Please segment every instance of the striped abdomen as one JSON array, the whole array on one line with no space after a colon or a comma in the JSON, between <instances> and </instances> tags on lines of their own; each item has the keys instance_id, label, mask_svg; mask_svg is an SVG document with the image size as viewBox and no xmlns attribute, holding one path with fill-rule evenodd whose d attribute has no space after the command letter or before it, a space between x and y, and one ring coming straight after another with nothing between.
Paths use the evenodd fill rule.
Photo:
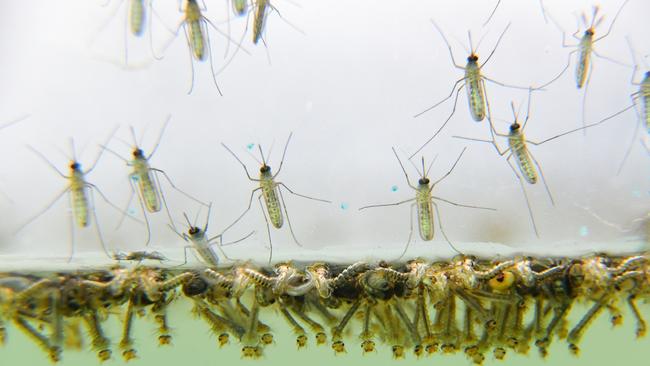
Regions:
<instances>
[{"instance_id":1,"label":"striped abdomen","mask_svg":"<svg viewBox=\"0 0 650 366\"><path fill-rule=\"evenodd\" d=\"M531 184L535 184L537 181L537 173L534 167L532 159L527 149L523 135L519 133L515 133L510 135L508 139L510 149L515 159L521 173L526 181Z\"/></svg>"},{"instance_id":2,"label":"striped abdomen","mask_svg":"<svg viewBox=\"0 0 650 366\"><path fill-rule=\"evenodd\" d=\"M266 11L268 3L268 0L258 0L256 4L255 12L254 16L253 33L253 41L256 45L261 37L264 29L264 25L266 16Z\"/></svg>"},{"instance_id":3,"label":"striped abdomen","mask_svg":"<svg viewBox=\"0 0 650 366\"><path fill-rule=\"evenodd\" d=\"M473 119L478 122L483 120L486 115L486 107L484 91L479 67L476 62L467 62L465 74L465 81L470 111Z\"/></svg>"},{"instance_id":4,"label":"striped abdomen","mask_svg":"<svg viewBox=\"0 0 650 366\"><path fill-rule=\"evenodd\" d=\"M195 58L199 61L203 61L205 58L205 49L203 29L202 29L200 20L188 22L188 29L190 41L192 52Z\"/></svg>"},{"instance_id":5,"label":"striped abdomen","mask_svg":"<svg viewBox=\"0 0 650 366\"><path fill-rule=\"evenodd\" d=\"M273 180L269 179L263 179L260 183L261 188L264 201L266 206L270 221L275 228L281 228L283 224L283 216L280 205L279 198L279 194L277 186Z\"/></svg>"},{"instance_id":6,"label":"striped abdomen","mask_svg":"<svg viewBox=\"0 0 650 366\"><path fill-rule=\"evenodd\" d=\"M131 0L129 10L129 20L131 33L136 36L140 36L142 34L144 27L144 0Z\"/></svg>"},{"instance_id":7,"label":"striped abdomen","mask_svg":"<svg viewBox=\"0 0 650 366\"><path fill-rule=\"evenodd\" d=\"M86 227L90 224L89 217L89 209L87 192L87 188L84 180L76 175L71 177L70 191L72 208L75 221L78 227Z\"/></svg>"},{"instance_id":8,"label":"striped abdomen","mask_svg":"<svg viewBox=\"0 0 650 366\"><path fill-rule=\"evenodd\" d=\"M593 46L593 36L585 35L582 39L579 46L579 58L578 63L576 69L576 80L577 88L582 88L584 85L589 72L591 57Z\"/></svg>"},{"instance_id":9,"label":"striped abdomen","mask_svg":"<svg viewBox=\"0 0 650 366\"><path fill-rule=\"evenodd\" d=\"M138 185L140 192L142 198L144 202L146 208L149 212L154 213L160 211L161 207L160 202L160 197L159 192L157 186L154 182L154 178L151 172L147 171L146 173L138 175Z\"/></svg>"},{"instance_id":10,"label":"striped abdomen","mask_svg":"<svg viewBox=\"0 0 650 366\"><path fill-rule=\"evenodd\" d=\"M420 237L425 241L429 241L433 239L434 235L434 221L432 200L429 187L427 186L419 186L416 194L416 200L418 223Z\"/></svg>"},{"instance_id":11,"label":"striped abdomen","mask_svg":"<svg viewBox=\"0 0 650 366\"><path fill-rule=\"evenodd\" d=\"M241 16L245 14L247 9L247 1L245 0L232 0L232 3L234 12L237 16Z\"/></svg>"},{"instance_id":12,"label":"striped abdomen","mask_svg":"<svg viewBox=\"0 0 650 366\"><path fill-rule=\"evenodd\" d=\"M204 235L203 237L199 238L193 238L192 243L194 244L194 248L197 252L204 263L209 266L217 267L219 262L219 258L210 245Z\"/></svg>"}]
</instances>

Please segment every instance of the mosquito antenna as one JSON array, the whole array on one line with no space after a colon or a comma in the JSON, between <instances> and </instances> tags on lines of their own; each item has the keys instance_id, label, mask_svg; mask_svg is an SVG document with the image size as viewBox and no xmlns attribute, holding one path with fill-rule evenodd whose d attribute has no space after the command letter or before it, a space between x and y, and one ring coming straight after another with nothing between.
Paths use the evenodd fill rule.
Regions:
<instances>
[{"instance_id":1,"label":"mosquito antenna","mask_svg":"<svg viewBox=\"0 0 650 366\"><path fill-rule=\"evenodd\" d=\"M255 155L250 152L251 151L246 150L246 151L249 155L250 156L260 165L264 165L263 164ZM239 160L238 158L237 160Z\"/></svg>"},{"instance_id":2,"label":"mosquito antenna","mask_svg":"<svg viewBox=\"0 0 650 366\"><path fill-rule=\"evenodd\" d=\"M130 125L129 127L131 136L133 141L133 147L137 149L138 147L139 149L139 144L137 140L135 130L133 126L134 125Z\"/></svg>"},{"instance_id":3,"label":"mosquito antenna","mask_svg":"<svg viewBox=\"0 0 650 366\"><path fill-rule=\"evenodd\" d=\"M275 139L274 139L271 144L269 150L267 152L266 156L270 158L272 151L274 147L275 141Z\"/></svg>"},{"instance_id":4,"label":"mosquito antenna","mask_svg":"<svg viewBox=\"0 0 650 366\"><path fill-rule=\"evenodd\" d=\"M69 143L72 156L72 160L76 162L77 162L77 159L75 145L74 140L71 136L69 139Z\"/></svg>"},{"instance_id":5,"label":"mosquito antenna","mask_svg":"<svg viewBox=\"0 0 650 366\"><path fill-rule=\"evenodd\" d=\"M437 159L439 155L437 153L436 155L432 160L430 164L425 173L425 176L428 176L431 169L433 165Z\"/></svg>"},{"instance_id":6,"label":"mosquito antenna","mask_svg":"<svg viewBox=\"0 0 650 366\"><path fill-rule=\"evenodd\" d=\"M502 32L497 40L497 41L493 49L483 63L482 66L485 66L487 63L491 58L495 52L499 45L503 37L511 25L513 23L508 23L508 24Z\"/></svg>"},{"instance_id":7,"label":"mosquito antenna","mask_svg":"<svg viewBox=\"0 0 650 366\"><path fill-rule=\"evenodd\" d=\"M452 38L465 50L468 55L471 53L470 51L466 46L463 41L462 41L454 35L451 35ZM444 34L441 33L443 37L444 37ZM437 26L435 23L434 24L437 28ZM446 39L445 40L446 42ZM448 45L448 42L447 43Z\"/></svg>"},{"instance_id":8,"label":"mosquito antenna","mask_svg":"<svg viewBox=\"0 0 650 366\"><path fill-rule=\"evenodd\" d=\"M590 24L590 28L594 28L594 27L596 23L596 18L599 11L599 7L598 5L594 5L593 7L592 16L592 20ZM600 18L600 19L598 22L604 18L604 16Z\"/></svg>"},{"instance_id":9,"label":"mosquito antenna","mask_svg":"<svg viewBox=\"0 0 650 366\"><path fill-rule=\"evenodd\" d=\"M416 171L420 177L421 177L423 173L421 173L419 169L415 163L410 159L409 158L409 162L411 165Z\"/></svg>"},{"instance_id":10,"label":"mosquito antenna","mask_svg":"<svg viewBox=\"0 0 650 366\"><path fill-rule=\"evenodd\" d=\"M514 119L516 123L518 119L518 115L519 111L516 111L514 103L512 100L510 104Z\"/></svg>"},{"instance_id":11,"label":"mosquito antenna","mask_svg":"<svg viewBox=\"0 0 650 366\"><path fill-rule=\"evenodd\" d=\"M482 42L485 38L487 36L488 32L486 32L479 40L479 41L476 46L476 51L478 51L478 49L479 49Z\"/></svg>"},{"instance_id":12,"label":"mosquito antenna","mask_svg":"<svg viewBox=\"0 0 650 366\"><path fill-rule=\"evenodd\" d=\"M471 33L471 31L468 31L468 36L470 48L471 54L474 54L475 52L475 48L474 50L473 43Z\"/></svg>"},{"instance_id":13,"label":"mosquito antenna","mask_svg":"<svg viewBox=\"0 0 650 366\"><path fill-rule=\"evenodd\" d=\"M258 143L258 147L262 160L262 165L265 166L267 165L266 162L261 145L259 144Z\"/></svg>"},{"instance_id":14,"label":"mosquito antenna","mask_svg":"<svg viewBox=\"0 0 650 366\"><path fill-rule=\"evenodd\" d=\"M193 226L188 216L184 211L183 214L183 215L189 227L192 228Z\"/></svg>"}]
</instances>

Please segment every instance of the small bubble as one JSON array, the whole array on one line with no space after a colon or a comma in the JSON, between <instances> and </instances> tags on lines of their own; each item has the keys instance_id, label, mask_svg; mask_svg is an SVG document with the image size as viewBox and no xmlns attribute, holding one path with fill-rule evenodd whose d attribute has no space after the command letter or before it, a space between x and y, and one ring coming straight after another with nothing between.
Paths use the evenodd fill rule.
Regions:
<instances>
[{"instance_id":1,"label":"small bubble","mask_svg":"<svg viewBox=\"0 0 650 366\"><path fill-rule=\"evenodd\" d=\"M343 201L340 205L340 208L343 210L347 210L349 207L348 203L344 202Z\"/></svg>"},{"instance_id":2,"label":"small bubble","mask_svg":"<svg viewBox=\"0 0 650 366\"><path fill-rule=\"evenodd\" d=\"M394 185L391 187L391 191L394 192L398 191L398 187L397 185Z\"/></svg>"},{"instance_id":3,"label":"small bubble","mask_svg":"<svg viewBox=\"0 0 650 366\"><path fill-rule=\"evenodd\" d=\"M133 208L129 208L127 212L128 212L128 214L132 216L136 214L136 210Z\"/></svg>"},{"instance_id":4,"label":"small bubble","mask_svg":"<svg viewBox=\"0 0 650 366\"><path fill-rule=\"evenodd\" d=\"M588 235L589 234L589 230L588 230L587 226L581 226L579 230L579 232L580 236L584 237Z\"/></svg>"},{"instance_id":5,"label":"small bubble","mask_svg":"<svg viewBox=\"0 0 650 366\"><path fill-rule=\"evenodd\" d=\"M255 144L254 143L250 143L246 146L248 150L252 150L254 148Z\"/></svg>"}]
</instances>

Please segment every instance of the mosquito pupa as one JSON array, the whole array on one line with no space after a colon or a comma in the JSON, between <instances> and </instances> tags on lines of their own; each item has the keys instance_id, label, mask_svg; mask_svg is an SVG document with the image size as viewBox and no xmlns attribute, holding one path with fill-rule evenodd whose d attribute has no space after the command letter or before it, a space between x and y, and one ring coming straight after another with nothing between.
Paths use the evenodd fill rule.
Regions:
<instances>
[{"instance_id":1,"label":"mosquito pupa","mask_svg":"<svg viewBox=\"0 0 650 366\"><path fill-rule=\"evenodd\" d=\"M470 113L474 121L479 122L485 119L489 113L489 101L486 92L485 82L486 80L498 85L511 88L522 89L529 89L527 88L505 84L486 77L482 72L482 68L488 63L494 54L507 30L509 29L510 23L502 32L496 42L495 46L483 63L479 64L479 57L474 48L472 42L471 33L468 33L470 48L466 66L459 65L455 60L451 46L441 29L432 19L432 23L438 31L446 44L453 64L458 69L464 71L464 76L455 82L449 95L440 101L414 116L418 117L444 103L455 95L453 107L451 112L447 118L434 134L420 147L415 152L409 156L409 160L417 154L435 138L443 129L455 113L458 98L461 90L465 88L467 92Z\"/></svg>"},{"instance_id":2,"label":"mosquito pupa","mask_svg":"<svg viewBox=\"0 0 650 366\"><path fill-rule=\"evenodd\" d=\"M95 222L95 226L99 240L103 250L107 257L112 257L108 250L101 231L97 217L94 193L96 192L107 204L123 214L123 211L109 200L98 187L86 180L86 176L93 171L103 154L103 148L98 154L89 169L84 171L76 156L74 145L74 141L70 139L72 155L69 165L69 175L65 174L61 171L42 153L30 146L27 147L47 164L51 168L62 177L68 181L67 186L49 203L40 211L20 226L15 232L19 232L42 215L58 202L65 194L69 195L72 212L72 217L70 221L71 251L67 261L71 261L75 250L75 227L82 229L91 225L91 214ZM112 138L116 130L115 128L106 143Z\"/></svg>"},{"instance_id":3,"label":"mosquito pupa","mask_svg":"<svg viewBox=\"0 0 650 366\"><path fill-rule=\"evenodd\" d=\"M190 221L186 213L182 213L188 225L188 229L187 233L178 233L170 224L170 228L185 241L190 244L184 248L184 261L181 265L187 264L187 249L194 249L202 262L206 265L213 267L218 267L219 263L219 257L213 249L213 246L216 246L224 258L230 260L223 249L224 246L238 243L250 237L254 231L235 241L227 243L223 243L223 235L232 225L229 226L216 236L208 237L207 233L212 204L208 204L208 210L204 227L200 228Z\"/></svg>"},{"instance_id":4,"label":"mosquito pupa","mask_svg":"<svg viewBox=\"0 0 650 366\"><path fill-rule=\"evenodd\" d=\"M605 56L598 53L595 48L595 43L607 37L611 32L616 21L629 0L625 0L615 15L606 33L596 38L596 29L606 17L602 16L598 17L598 13L600 9L597 5L593 7L591 22L588 22L585 13L582 14L581 19L584 26L586 28L582 37L577 36L581 29L576 30L571 36L579 42L576 44L567 44L566 39L566 33L560 26L554 18L550 17L553 22L562 33L562 47L567 48L574 48L568 55L566 65L559 74L538 88L543 88L551 84L564 74L571 64L571 56L577 52L578 57L578 61L576 65L575 80L577 89L584 88L582 104L582 119L583 127L586 123L585 118L585 110L587 94L592 71L592 55L623 66L628 66L614 59Z\"/></svg>"},{"instance_id":5,"label":"mosquito pupa","mask_svg":"<svg viewBox=\"0 0 650 366\"><path fill-rule=\"evenodd\" d=\"M528 144L538 146L566 135L599 125L615 117L632 108L634 106L630 106L597 122L590 124L558 134L541 141L535 141L527 139L524 134L524 130L530 116L531 92L529 92L528 100L527 113L526 117L522 124L519 123L518 112L515 110L514 103L510 103L514 118L514 122L511 125L507 134L500 133L495 129L490 119L490 127L492 131L492 140L486 140L456 136L452 137L474 141L487 142L493 145L500 156L506 156L505 160L512 170L519 182L526 202L531 222L536 236L539 237L539 233L525 187L524 181L529 184L536 184L540 178L544 186L552 205L555 205L554 200L543 173L541 167L528 148ZM509 146L505 149L501 150L496 142L496 136L506 138ZM516 167L511 163L514 158Z\"/></svg>"},{"instance_id":6,"label":"mosquito pupa","mask_svg":"<svg viewBox=\"0 0 650 366\"><path fill-rule=\"evenodd\" d=\"M457 252L461 253L452 243L448 238L442 226L441 217L438 206L435 201L438 200L459 207L482 209L495 211L495 209L483 207L467 205L458 203L439 197L433 195L432 192L435 186L449 176L457 165L466 149L465 147L448 172L432 183L428 176L435 159L431 163L427 169L423 156L422 161L422 171L415 167L420 177L416 187L412 184L404 166L401 161L395 149L392 148L393 153L397 160L403 172L409 187L415 191L415 197L394 203L369 205L359 208L360 210L379 207L396 206L412 202L410 213L410 230L408 239L403 251L399 258L402 258L408 249L411 241L413 230L413 207L417 208L417 219L420 237L424 241L431 241L434 237L435 219L434 212L438 219L438 225L443 236L452 249Z\"/></svg>"},{"instance_id":7,"label":"mosquito pupa","mask_svg":"<svg viewBox=\"0 0 650 366\"><path fill-rule=\"evenodd\" d=\"M133 143L130 158L125 158L106 146L101 146L106 150L125 162L132 169L128 176L131 190L125 211L127 211L134 196L137 195L147 231L145 246L149 244L151 239L151 227L148 214L153 214L158 212L164 207L170 223L173 227L173 221L160 181L160 175L164 178L174 190L195 202L205 206L206 204L177 187L165 171L151 166L150 161L157 150L159 146L166 128L172 116L168 116L152 149L148 156L141 147L141 142L136 137L135 131L133 127L130 128ZM121 220L118 227L122 222Z\"/></svg>"},{"instance_id":8,"label":"mosquito pupa","mask_svg":"<svg viewBox=\"0 0 650 366\"><path fill-rule=\"evenodd\" d=\"M634 61L634 67L630 83L635 86L639 86L639 90L634 92L630 96L637 112L638 118L641 122L636 127L632 139L618 168L617 174L620 174L627 159L631 152L638 135L640 125L643 124L648 134L650 135L650 66L646 63L644 58L642 58L643 63L646 70L643 77L640 82L635 80L639 67L639 66L635 59L635 52L629 37L626 37L627 42Z\"/></svg>"},{"instance_id":9,"label":"mosquito pupa","mask_svg":"<svg viewBox=\"0 0 650 366\"><path fill-rule=\"evenodd\" d=\"M292 133L290 133L284 148L278 170L273 174L271 168L267 163L260 145L258 145L259 150L262 160L260 163L259 175L258 179L252 177L249 173L246 166L232 150L223 143L222 145L240 164L243 168L248 179L253 182L257 182L259 186L251 191L247 208L226 230L239 221L251 208L255 193L259 191L258 200L266 223L270 249L269 260L271 263L273 250L269 220L274 228L279 229L283 226L285 218L288 224L291 235L294 241L298 246L303 246L297 239L290 221L285 202L283 197L281 188L296 196L316 201L327 203L331 203L331 201L304 195L296 192L291 189L284 183L276 180L281 171L287 150L292 137Z\"/></svg>"}]
</instances>

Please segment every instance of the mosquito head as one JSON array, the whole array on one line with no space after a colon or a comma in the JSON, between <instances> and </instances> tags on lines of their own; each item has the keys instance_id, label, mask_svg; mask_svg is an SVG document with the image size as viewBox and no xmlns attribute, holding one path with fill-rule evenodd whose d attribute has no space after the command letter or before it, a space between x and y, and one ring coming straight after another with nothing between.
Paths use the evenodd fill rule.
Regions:
<instances>
[{"instance_id":1,"label":"mosquito head","mask_svg":"<svg viewBox=\"0 0 650 366\"><path fill-rule=\"evenodd\" d=\"M135 149L134 147L132 154L135 159L142 158L144 157L144 154L141 148L136 147Z\"/></svg>"},{"instance_id":2,"label":"mosquito head","mask_svg":"<svg viewBox=\"0 0 650 366\"><path fill-rule=\"evenodd\" d=\"M81 165L76 161L71 161L69 167L71 171L79 171L81 169Z\"/></svg>"},{"instance_id":3,"label":"mosquito head","mask_svg":"<svg viewBox=\"0 0 650 366\"><path fill-rule=\"evenodd\" d=\"M650 78L650 71L646 71L645 76L645 78Z\"/></svg>"},{"instance_id":4,"label":"mosquito head","mask_svg":"<svg viewBox=\"0 0 650 366\"><path fill-rule=\"evenodd\" d=\"M479 57L478 56L476 53L472 52L467 58L468 63L475 63L477 62Z\"/></svg>"},{"instance_id":5,"label":"mosquito head","mask_svg":"<svg viewBox=\"0 0 650 366\"><path fill-rule=\"evenodd\" d=\"M513 132L519 131L520 127L521 127L519 123L516 120L514 123L510 125L510 131Z\"/></svg>"},{"instance_id":6,"label":"mosquito head","mask_svg":"<svg viewBox=\"0 0 650 366\"><path fill-rule=\"evenodd\" d=\"M195 226L190 226L188 232L188 233L190 236L194 236L200 233L201 231L201 229Z\"/></svg>"},{"instance_id":7,"label":"mosquito head","mask_svg":"<svg viewBox=\"0 0 650 366\"><path fill-rule=\"evenodd\" d=\"M265 175L270 173L271 171L271 167L269 165L265 164L263 164L260 168L260 173Z\"/></svg>"},{"instance_id":8,"label":"mosquito head","mask_svg":"<svg viewBox=\"0 0 650 366\"><path fill-rule=\"evenodd\" d=\"M421 185L428 185L430 182L429 178L425 176L426 177L423 177L418 180L418 184Z\"/></svg>"},{"instance_id":9,"label":"mosquito head","mask_svg":"<svg viewBox=\"0 0 650 366\"><path fill-rule=\"evenodd\" d=\"M588 37L593 37L595 33L595 29L592 27L588 28L585 32L584 35Z\"/></svg>"}]
</instances>

